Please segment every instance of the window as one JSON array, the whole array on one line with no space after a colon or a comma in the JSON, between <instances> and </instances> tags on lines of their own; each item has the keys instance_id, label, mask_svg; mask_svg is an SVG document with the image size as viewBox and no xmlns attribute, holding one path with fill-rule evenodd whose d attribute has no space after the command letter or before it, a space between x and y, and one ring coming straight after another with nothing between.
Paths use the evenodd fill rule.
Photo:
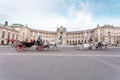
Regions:
<instances>
[{"instance_id":1,"label":"window","mask_svg":"<svg viewBox=\"0 0 120 80\"><path fill-rule=\"evenodd\" d=\"M12 39L14 39L14 32L12 35Z\"/></svg>"},{"instance_id":2,"label":"window","mask_svg":"<svg viewBox=\"0 0 120 80\"><path fill-rule=\"evenodd\" d=\"M8 33L8 40L10 37L10 33Z\"/></svg>"},{"instance_id":3,"label":"window","mask_svg":"<svg viewBox=\"0 0 120 80\"><path fill-rule=\"evenodd\" d=\"M4 38L5 34L4 30L2 33L2 38Z\"/></svg>"},{"instance_id":4,"label":"window","mask_svg":"<svg viewBox=\"0 0 120 80\"><path fill-rule=\"evenodd\" d=\"M25 35L24 31L23 34L24 35Z\"/></svg>"},{"instance_id":5,"label":"window","mask_svg":"<svg viewBox=\"0 0 120 80\"><path fill-rule=\"evenodd\" d=\"M1 44L4 45L4 40L3 41L2 39Z\"/></svg>"},{"instance_id":6,"label":"window","mask_svg":"<svg viewBox=\"0 0 120 80\"><path fill-rule=\"evenodd\" d=\"M18 40L18 33L16 36L16 40Z\"/></svg>"},{"instance_id":7,"label":"window","mask_svg":"<svg viewBox=\"0 0 120 80\"><path fill-rule=\"evenodd\" d=\"M10 34L10 32L8 32L8 37L7 44L9 44Z\"/></svg>"},{"instance_id":8,"label":"window","mask_svg":"<svg viewBox=\"0 0 120 80\"><path fill-rule=\"evenodd\" d=\"M74 42L77 43L77 41Z\"/></svg>"},{"instance_id":9,"label":"window","mask_svg":"<svg viewBox=\"0 0 120 80\"><path fill-rule=\"evenodd\" d=\"M74 45L74 40L73 43Z\"/></svg>"},{"instance_id":10,"label":"window","mask_svg":"<svg viewBox=\"0 0 120 80\"><path fill-rule=\"evenodd\" d=\"M67 45L69 43L68 39L67 41Z\"/></svg>"}]
</instances>

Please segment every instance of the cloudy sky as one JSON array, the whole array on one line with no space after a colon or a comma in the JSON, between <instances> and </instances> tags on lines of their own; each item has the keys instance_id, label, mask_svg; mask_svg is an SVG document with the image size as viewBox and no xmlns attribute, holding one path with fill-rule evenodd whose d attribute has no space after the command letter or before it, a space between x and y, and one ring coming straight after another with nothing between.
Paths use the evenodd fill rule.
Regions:
<instances>
[{"instance_id":1,"label":"cloudy sky","mask_svg":"<svg viewBox=\"0 0 120 80\"><path fill-rule=\"evenodd\" d=\"M55 31L57 27L63 26L67 28L68 31L76 30L76 31L80 30L87 29L95 28L97 25L98 23L99 25L110 24L116 26L120 26L120 0L0 0L0 23L5 23L3 22L8 21L10 25L14 23L20 23L24 25L28 24L28 27L36 29L45 30Z\"/></svg>"}]
</instances>

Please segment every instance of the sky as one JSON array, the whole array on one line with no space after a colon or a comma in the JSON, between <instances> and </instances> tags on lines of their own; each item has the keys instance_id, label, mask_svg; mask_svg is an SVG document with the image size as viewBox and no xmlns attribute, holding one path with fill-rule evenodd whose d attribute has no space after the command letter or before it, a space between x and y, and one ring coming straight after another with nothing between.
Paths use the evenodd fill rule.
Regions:
<instances>
[{"instance_id":1,"label":"sky","mask_svg":"<svg viewBox=\"0 0 120 80\"><path fill-rule=\"evenodd\" d=\"M35 29L52 31L56 31L57 27L64 26L62 27L66 27L67 31L76 31L96 28L98 24L101 26L108 24L116 26L120 26L120 0L0 0L0 23L2 23L2 24L6 21L8 21L9 25L13 24L14 23L19 23L23 25L26 25L31 28Z\"/></svg>"}]
</instances>

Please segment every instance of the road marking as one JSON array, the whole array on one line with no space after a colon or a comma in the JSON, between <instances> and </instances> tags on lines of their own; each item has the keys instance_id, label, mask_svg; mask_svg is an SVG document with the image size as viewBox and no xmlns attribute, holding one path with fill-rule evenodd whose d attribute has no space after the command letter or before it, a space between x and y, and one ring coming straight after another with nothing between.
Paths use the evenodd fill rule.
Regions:
<instances>
[{"instance_id":1,"label":"road marking","mask_svg":"<svg viewBox=\"0 0 120 80\"><path fill-rule=\"evenodd\" d=\"M95 60L100 62L114 69L118 71L120 71L120 64L116 64L112 62L102 59L96 57L92 57L92 59L96 59Z\"/></svg>"},{"instance_id":2,"label":"road marking","mask_svg":"<svg viewBox=\"0 0 120 80\"><path fill-rule=\"evenodd\" d=\"M112 55L106 54L108 55L98 54L93 54L95 55L91 54L33 54L29 53L31 54L28 54L24 53L26 54L22 53L0 53L0 56L88 56L89 58L89 56L93 57L91 56L95 57L93 56L98 57L120 57L120 55Z\"/></svg>"}]
</instances>

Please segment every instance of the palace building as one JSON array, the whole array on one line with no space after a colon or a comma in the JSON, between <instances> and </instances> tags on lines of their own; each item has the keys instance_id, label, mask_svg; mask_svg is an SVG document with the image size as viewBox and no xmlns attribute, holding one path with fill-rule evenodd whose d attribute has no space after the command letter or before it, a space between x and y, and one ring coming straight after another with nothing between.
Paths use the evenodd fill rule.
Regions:
<instances>
[{"instance_id":1,"label":"palace building","mask_svg":"<svg viewBox=\"0 0 120 80\"><path fill-rule=\"evenodd\" d=\"M16 24L8 25L8 23L6 20L5 24L0 24L0 45L5 44L10 44L14 42L19 40L20 41L24 41L37 40L38 36L41 36L42 40L47 41L53 41L57 39L61 39L63 45L67 44L82 43L89 43L90 39L93 41L100 42L102 41L107 42L111 44L116 44L120 43L120 27L118 27L111 25L108 24L108 25L101 26L97 25L97 27L93 29L77 31L67 31L67 29L66 28L62 26L57 28L57 30L55 31L49 31L33 29L28 27L27 25L25 26L21 24Z\"/></svg>"}]
</instances>

